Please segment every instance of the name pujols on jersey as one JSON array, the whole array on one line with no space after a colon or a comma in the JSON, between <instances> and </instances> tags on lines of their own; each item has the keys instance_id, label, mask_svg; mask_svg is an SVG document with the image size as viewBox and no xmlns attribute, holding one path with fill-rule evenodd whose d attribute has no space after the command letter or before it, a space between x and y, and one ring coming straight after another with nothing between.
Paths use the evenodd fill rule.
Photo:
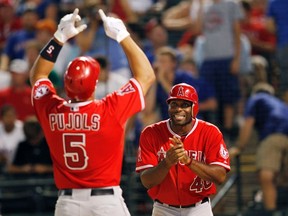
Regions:
<instances>
[{"instance_id":1,"label":"name pujols on jersey","mask_svg":"<svg viewBox=\"0 0 288 216\"><path fill-rule=\"evenodd\" d=\"M68 113L66 119L64 113L51 113L53 114L49 114L49 123L51 131L60 130L77 130L98 131L100 127L100 115L98 114L93 114L89 117L87 113Z\"/></svg>"}]
</instances>

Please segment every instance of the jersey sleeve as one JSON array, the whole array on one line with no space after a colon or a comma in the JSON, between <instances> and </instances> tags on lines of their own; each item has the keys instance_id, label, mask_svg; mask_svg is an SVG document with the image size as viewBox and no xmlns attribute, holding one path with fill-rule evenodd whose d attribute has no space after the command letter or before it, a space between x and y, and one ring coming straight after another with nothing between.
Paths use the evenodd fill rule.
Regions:
<instances>
[{"instance_id":1,"label":"jersey sleeve","mask_svg":"<svg viewBox=\"0 0 288 216\"><path fill-rule=\"evenodd\" d=\"M205 150L206 152L206 160L207 164L214 165L218 165L223 167L228 171L230 171L230 162L229 153L220 130L215 126L211 125L208 131L209 133L209 137L208 141L210 144L206 146L210 146Z\"/></svg>"},{"instance_id":2,"label":"jersey sleeve","mask_svg":"<svg viewBox=\"0 0 288 216\"><path fill-rule=\"evenodd\" d=\"M150 137L154 136L150 133L149 129L146 128L141 134L140 137L139 146L137 155L136 168L136 172L140 172L148 168L150 168L155 166L158 164L158 160L154 151L155 151L151 142L152 140Z\"/></svg>"},{"instance_id":3,"label":"jersey sleeve","mask_svg":"<svg viewBox=\"0 0 288 216\"><path fill-rule=\"evenodd\" d=\"M130 117L136 113L143 110L145 107L144 95L141 87L139 83L136 79L132 78L128 83L123 86L123 87L109 95L104 99L109 107L109 108L112 113L113 117L121 123L125 123L129 117Z\"/></svg>"},{"instance_id":4,"label":"jersey sleeve","mask_svg":"<svg viewBox=\"0 0 288 216\"><path fill-rule=\"evenodd\" d=\"M55 102L60 100L60 98L56 95L56 91L52 83L49 79L39 79L35 84L32 89L31 99L32 101L32 105L33 105L36 112L36 115L39 117L44 114L49 112L49 110L53 108L53 106L57 103Z\"/></svg>"}]
</instances>

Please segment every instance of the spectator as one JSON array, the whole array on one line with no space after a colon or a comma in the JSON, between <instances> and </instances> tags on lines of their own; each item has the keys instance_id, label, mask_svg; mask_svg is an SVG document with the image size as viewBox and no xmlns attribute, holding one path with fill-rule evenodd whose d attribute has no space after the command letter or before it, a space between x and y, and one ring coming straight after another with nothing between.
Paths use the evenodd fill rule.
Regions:
<instances>
[{"instance_id":1,"label":"spectator","mask_svg":"<svg viewBox=\"0 0 288 216\"><path fill-rule=\"evenodd\" d=\"M138 21L139 17L137 13L137 10L135 10L133 2L133 0L132 1L128 0L110 0L109 3L110 11L115 14L125 22L130 23L135 23ZM141 10L145 10L148 3L148 7L149 6L152 0L143 1L139 0L141 1L134 0L134 1L136 4L137 7L137 3L141 5L140 8Z\"/></svg>"},{"instance_id":2,"label":"spectator","mask_svg":"<svg viewBox=\"0 0 288 216\"><path fill-rule=\"evenodd\" d=\"M83 32L76 36L75 40L80 49L80 55L85 55L92 56L103 55L107 56L108 60L110 63L110 69L111 73L116 73L120 74L128 79L131 78L131 72L125 54L120 45L116 41L106 37L104 28L103 23L100 18L97 12L94 7L101 8L106 6L100 3L95 6L90 8L86 8L86 15L87 19L86 20L88 27Z\"/></svg>"},{"instance_id":3,"label":"spectator","mask_svg":"<svg viewBox=\"0 0 288 216\"><path fill-rule=\"evenodd\" d=\"M16 112L14 107L10 105L6 105L0 108L0 114L0 158L1 168L2 168L4 172L8 166L13 162L14 156L19 142L23 141L25 137L24 135L23 128L23 122L17 119L17 117Z\"/></svg>"},{"instance_id":4,"label":"spectator","mask_svg":"<svg viewBox=\"0 0 288 216\"><path fill-rule=\"evenodd\" d=\"M36 8L31 8L27 7L21 16L22 27L23 28L19 30L10 35L7 39L7 41L3 54L1 55L0 68L5 71L8 70L11 61L15 59L22 59L24 58L25 42L31 39L35 38L35 31L36 23L38 20L38 15L35 9Z\"/></svg>"},{"instance_id":5,"label":"spectator","mask_svg":"<svg viewBox=\"0 0 288 216\"><path fill-rule=\"evenodd\" d=\"M239 137L236 142L235 147L229 148L231 158L240 153L249 142L249 139L254 128L256 130L259 136L259 147L257 148L256 163L257 169L259 173L260 186L263 193L263 200L265 212L261 215L271 216L276 209L277 211L277 176L283 173L283 167L287 173L288 163L288 154L287 156L288 148L288 105L274 96L274 89L271 85L261 82L253 86L251 98L250 96L247 102L244 113L244 122L241 127Z\"/></svg>"},{"instance_id":6,"label":"spectator","mask_svg":"<svg viewBox=\"0 0 288 216\"><path fill-rule=\"evenodd\" d=\"M199 215L211 216L213 215L209 197L216 192L216 185L224 182L226 178L226 172L230 171L229 156L222 134L216 126L201 120L197 119L198 105L198 100L197 91L191 86L185 83L180 83L172 87L169 96L167 100L168 106L169 119L155 123L146 127L141 133L136 166L136 171L140 173L140 178L143 185L148 189L148 193L154 202L152 216L165 215L165 216L182 215Z\"/></svg>"},{"instance_id":7,"label":"spectator","mask_svg":"<svg viewBox=\"0 0 288 216\"><path fill-rule=\"evenodd\" d=\"M11 73L8 71L1 71L0 69L0 92L5 89L9 87L10 87L11 79Z\"/></svg>"},{"instance_id":8,"label":"spectator","mask_svg":"<svg viewBox=\"0 0 288 216\"><path fill-rule=\"evenodd\" d=\"M128 82L127 78L119 74L110 72L110 65L106 57L102 56L96 56L95 59L99 63L100 67L99 80L98 78L97 89L95 96L96 99L101 99L108 95L108 94L113 92L121 87Z\"/></svg>"},{"instance_id":9,"label":"spectator","mask_svg":"<svg viewBox=\"0 0 288 216\"><path fill-rule=\"evenodd\" d=\"M288 13L286 12L288 9L288 1L284 0L268 0L267 17L267 24L268 28L271 32L276 34L277 41L276 54L277 65L279 68L280 77L279 75L279 84L278 88L280 95L285 102L288 103L288 63L287 59L288 51L288 25L287 27Z\"/></svg>"},{"instance_id":10,"label":"spectator","mask_svg":"<svg viewBox=\"0 0 288 216\"><path fill-rule=\"evenodd\" d=\"M41 127L36 117L32 116L25 119L23 128L25 136L25 140L19 143L17 147L16 153L13 161L8 167L7 172L11 174L27 174L31 175L36 174L52 174L52 162L50 156L49 149Z\"/></svg>"},{"instance_id":11,"label":"spectator","mask_svg":"<svg viewBox=\"0 0 288 216\"><path fill-rule=\"evenodd\" d=\"M242 9L236 1L224 0L212 0L210 5L209 3L204 5L203 0L199 0L199 8L195 16L192 21L195 28L198 29L198 32L203 34L205 39L203 47L203 62L200 67L200 75L208 81L215 89L217 99L219 103L218 122L222 129L224 134L230 137L232 135L236 113L237 104L240 98L240 88L238 79L240 67L241 45L240 22L243 17Z\"/></svg>"},{"instance_id":12,"label":"spectator","mask_svg":"<svg viewBox=\"0 0 288 216\"><path fill-rule=\"evenodd\" d=\"M158 49L164 46L168 46L168 33L166 29L156 18L152 18L145 24L144 29L146 38L147 39L143 41L143 49L150 62L153 64L155 59L155 55Z\"/></svg>"},{"instance_id":13,"label":"spectator","mask_svg":"<svg viewBox=\"0 0 288 216\"><path fill-rule=\"evenodd\" d=\"M215 116L216 110L217 112L218 105L215 94L215 90L214 89L204 78L200 76L198 69L194 60L190 57L181 60L179 65L179 69L189 73L191 73L191 74L193 78L189 82L189 79L186 80L187 83L193 86L194 86L198 93L199 99L199 109L198 118L207 121L211 123L216 123ZM175 84L183 82L185 80L178 80L176 79L174 83Z\"/></svg>"},{"instance_id":14,"label":"spectator","mask_svg":"<svg viewBox=\"0 0 288 216\"><path fill-rule=\"evenodd\" d=\"M180 70L178 66L178 62L177 55L176 51L172 48L168 47L163 47L158 49L156 56L156 60L154 64L155 72L156 70L157 82L156 97L157 105L160 110L160 115L162 120L166 119L169 117L167 113L167 106L166 99L168 95L169 91L173 85L180 83L185 82L195 87L199 93L199 108L201 108L201 112L209 110L211 111L215 111L217 107L217 102L215 97L213 88L209 85L201 78L197 74L196 66L193 70L194 75L190 72L184 70Z\"/></svg>"},{"instance_id":15,"label":"spectator","mask_svg":"<svg viewBox=\"0 0 288 216\"><path fill-rule=\"evenodd\" d=\"M8 37L11 34L15 31L19 30L23 27L22 26L21 22L18 16L16 15L14 6L12 0L1 0L0 3L0 54L2 54L4 48Z\"/></svg>"},{"instance_id":16,"label":"spectator","mask_svg":"<svg viewBox=\"0 0 288 216\"><path fill-rule=\"evenodd\" d=\"M184 39L184 38L190 37L190 40L193 36L197 36L194 34L194 30L195 29L191 28L191 17L190 15L193 2L192 0L186 0L182 1L179 1L178 5L173 6L166 10L164 12L161 18L163 24L168 31L169 39L169 44L174 47L176 47L180 41L180 39L182 44Z\"/></svg>"},{"instance_id":17,"label":"spectator","mask_svg":"<svg viewBox=\"0 0 288 216\"><path fill-rule=\"evenodd\" d=\"M6 104L11 104L15 108L17 115L18 119L23 121L27 116L34 115L35 113L31 103L31 88L28 84L28 73L29 67L28 63L24 60L20 59L15 59L11 62L9 70L11 73L11 83L9 87L1 91L0 92L0 107L1 107Z\"/></svg>"},{"instance_id":18,"label":"spectator","mask_svg":"<svg viewBox=\"0 0 288 216\"><path fill-rule=\"evenodd\" d=\"M268 76L270 83L272 80L273 73L274 67L274 60L276 44L276 39L275 34L268 31L265 21L266 20L264 11L260 13L258 8L259 7L253 8L253 1L242 0L241 2L244 10L244 19L241 23L241 29L243 33L247 36L250 42L251 46L251 53L254 57L254 55L259 55L263 56L266 60L268 64L267 72L269 72ZM257 16L254 14L258 14Z\"/></svg>"}]
</instances>

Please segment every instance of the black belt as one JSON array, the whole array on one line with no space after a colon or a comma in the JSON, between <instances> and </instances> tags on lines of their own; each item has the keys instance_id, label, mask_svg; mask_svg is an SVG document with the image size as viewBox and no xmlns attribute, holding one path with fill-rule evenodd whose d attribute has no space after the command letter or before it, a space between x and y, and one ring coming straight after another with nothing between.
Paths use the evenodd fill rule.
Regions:
<instances>
[{"instance_id":1,"label":"black belt","mask_svg":"<svg viewBox=\"0 0 288 216\"><path fill-rule=\"evenodd\" d=\"M112 188L108 189L103 189L93 188L95 189L91 189L91 196L106 195L113 195L114 193L113 189ZM72 196L72 193L73 189L61 189L63 190L59 190L58 196Z\"/></svg>"},{"instance_id":2,"label":"black belt","mask_svg":"<svg viewBox=\"0 0 288 216\"><path fill-rule=\"evenodd\" d=\"M195 205L197 204L185 205L174 205L166 204L156 199L155 201L161 204L176 208L189 208L197 206ZM201 204L206 203L204 202L209 202L209 198L207 197L205 197L201 202Z\"/></svg>"}]
</instances>

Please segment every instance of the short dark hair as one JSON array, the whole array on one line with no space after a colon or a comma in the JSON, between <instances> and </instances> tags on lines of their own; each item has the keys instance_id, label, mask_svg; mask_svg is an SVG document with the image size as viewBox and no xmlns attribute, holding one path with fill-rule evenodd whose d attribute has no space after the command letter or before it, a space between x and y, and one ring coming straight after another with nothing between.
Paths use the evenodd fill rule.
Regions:
<instances>
[{"instance_id":1,"label":"short dark hair","mask_svg":"<svg viewBox=\"0 0 288 216\"><path fill-rule=\"evenodd\" d=\"M24 132L25 135L27 140L30 140L35 138L38 134L42 132L42 129L40 124L36 116L30 116L25 119L23 128Z\"/></svg>"},{"instance_id":2,"label":"short dark hair","mask_svg":"<svg viewBox=\"0 0 288 216\"><path fill-rule=\"evenodd\" d=\"M105 56L99 55L95 56L94 58L99 64L102 69L107 69L107 68L109 64L109 61L108 60Z\"/></svg>"},{"instance_id":3,"label":"short dark hair","mask_svg":"<svg viewBox=\"0 0 288 216\"><path fill-rule=\"evenodd\" d=\"M14 106L10 104L6 104L2 106L0 110L0 117L1 119L4 115L5 116L6 113L10 111L14 112L16 115L16 110Z\"/></svg>"}]
</instances>

